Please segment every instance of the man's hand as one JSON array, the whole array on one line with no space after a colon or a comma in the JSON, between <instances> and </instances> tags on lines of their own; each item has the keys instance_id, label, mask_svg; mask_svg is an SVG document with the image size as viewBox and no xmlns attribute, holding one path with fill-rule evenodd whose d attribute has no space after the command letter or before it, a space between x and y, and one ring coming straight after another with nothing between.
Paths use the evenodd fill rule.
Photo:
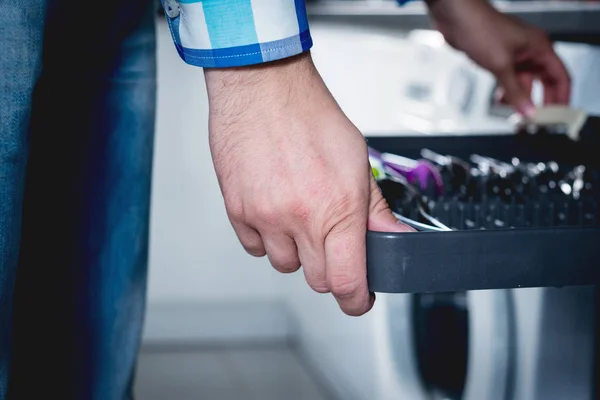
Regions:
<instances>
[{"instance_id":1,"label":"man's hand","mask_svg":"<svg viewBox=\"0 0 600 400\"><path fill-rule=\"evenodd\" d=\"M319 293L332 292L345 313L357 316L369 311L373 304L374 296L368 292L366 276L366 229L385 231L410 231L393 217L371 174L365 140L359 131L345 116L325 86L314 66L309 53L274 63L234 69L205 69L210 105L210 142L213 159L229 218L242 244L248 253L259 257L267 254L271 263L278 271L286 273L297 271L302 265L307 283Z\"/></svg>"},{"instance_id":2,"label":"man's hand","mask_svg":"<svg viewBox=\"0 0 600 400\"><path fill-rule=\"evenodd\" d=\"M505 100L526 116L531 116L534 110L530 96L533 79L540 79L544 87L544 104L568 104L570 93L570 80L567 70L552 48L551 43L543 31L499 12L485 0L428 0L430 12L437 27L451 46L464 52L479 65L493 73L503 89Z\"/></svg>"}]
</instances>

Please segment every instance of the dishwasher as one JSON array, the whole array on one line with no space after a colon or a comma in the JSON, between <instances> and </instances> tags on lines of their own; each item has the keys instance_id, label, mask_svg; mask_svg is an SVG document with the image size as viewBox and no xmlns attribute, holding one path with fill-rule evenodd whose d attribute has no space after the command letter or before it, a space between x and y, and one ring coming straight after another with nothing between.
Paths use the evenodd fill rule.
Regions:
<instances>
[{"instance_id":1,"label":"dishwasher","mask_svg":"<svg viewBox=\"0 0 600 400\"><path fill-rule=\"evenodd\" d=\"M521 400L592 399L595 394L594 379L596 364L596 286L600 280L600 258L596 255L600 244L600 157L600 118L589 117L577 133L577 140L551 129L496 135L426 135L395 137L367 137L373 169L383 195L398 218L417 229L416 233L391 233L367 232L367 267L370 290L385 297L387 326L384 352L392 359L393 370L383 376L391 393L384 400L396 398L399 392L411 399Z\"/></svg>"}]
</instances>

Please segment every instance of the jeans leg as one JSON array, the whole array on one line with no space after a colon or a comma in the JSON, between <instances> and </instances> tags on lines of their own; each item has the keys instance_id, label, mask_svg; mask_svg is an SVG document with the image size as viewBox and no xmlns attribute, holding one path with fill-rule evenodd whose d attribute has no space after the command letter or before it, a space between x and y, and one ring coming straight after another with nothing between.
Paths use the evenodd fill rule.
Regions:
<instances>
[{"instance_id":1,"label":"jeans leg","mask_svg":"<svg viewBox=\"0 0 600 400\"><path fill-rule=\"evenodd\" d=\"M31 100L34 86L40 73L45 10L45 0L2 0L0 4L0 400L6 398L11 350L11 329L14 287L20 239L23 191L27 156L29 120L31 112Z\"/></svg>"},{"instance_id":2,"label":"jeans leg","mask_svg":"<svg viewBox=\"0 0 600 400\"><path fill-rule=\"evenodd\" d=\"M122 400L131 398L132 384L144 313L147 270L149 204L154 126L156 79L155 55L154 2L146 0L125 0L94 6L95 14L90 18L88 7L75 0L57 0L49 11L44 54L44 69L36 93L32 122L31 151L25 194L22 248L16 288L15 326L15 347L9 399L38 399L40 385L50 397L63 400ZM72 35L85 35L85 47L76 48Z\"/></svg>"}]
</instances>

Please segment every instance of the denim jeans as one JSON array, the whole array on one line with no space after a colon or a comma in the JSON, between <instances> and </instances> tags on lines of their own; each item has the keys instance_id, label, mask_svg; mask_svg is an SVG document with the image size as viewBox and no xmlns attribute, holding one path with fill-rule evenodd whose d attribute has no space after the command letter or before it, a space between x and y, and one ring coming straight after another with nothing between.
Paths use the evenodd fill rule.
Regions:
<instances>
[{"instance_id":1,"label":"denim jeans","mask_svg":"<svg viewBox=\"0 0 600 400\"><path fill-rule=\"evenodd\" d=\"M151 175L156 87L155 38L154 22L156 3L151 0L125 0L109 2L85 2L70 0L0 0L0 400L45 398L95 400L132 399L132 384L145 306Z\"/></svg>"}]
</instances>

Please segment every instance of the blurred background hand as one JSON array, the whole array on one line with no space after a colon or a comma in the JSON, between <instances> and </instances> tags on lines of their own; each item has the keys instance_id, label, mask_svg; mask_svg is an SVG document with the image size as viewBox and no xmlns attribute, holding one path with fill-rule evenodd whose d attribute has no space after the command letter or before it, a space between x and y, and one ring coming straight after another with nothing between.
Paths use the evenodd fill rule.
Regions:
<instances>
[{"instance_id":1,"label":"blurred background hand","mask_svg":"<svg viewBox=\"0 0 600 400\"><path fill-rule=\"evenodd\" d=\"M542 82L544 90L544 104L568 104L571 90L570 77L564 65L555 52L550 41L544 32L517 19L497 11L491 4L484 0L433 0L428 3L431 15L437 28L451 46L466 53L470 58L482 67L490 71L497 79L502 90L502 100L513 106L523 115L531 116L535 108L531 100L531 91L534 80L538 79Z\"/></svg>"}]
</instances>

